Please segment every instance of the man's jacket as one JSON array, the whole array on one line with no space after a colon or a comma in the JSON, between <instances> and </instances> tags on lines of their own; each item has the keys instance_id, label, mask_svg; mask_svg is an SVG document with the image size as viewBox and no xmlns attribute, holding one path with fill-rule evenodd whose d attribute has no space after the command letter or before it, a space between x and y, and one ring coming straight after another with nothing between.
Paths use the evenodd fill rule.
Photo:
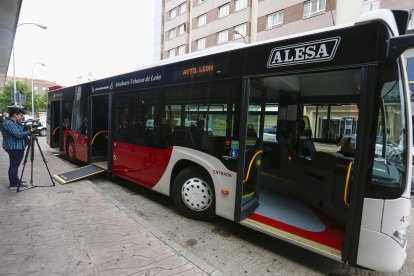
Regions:
<instances>
[{"instance_id":1,"label":"man's jacket","mask_svg":"<svg viewBox=\"0 0 414 276\"><path fill-rule=\"evenodd\" d=\"M6 118L3 123L1 131L2 131L3 139L3 149L8 150L19 150L24 149L27 143L27 137L32 133L29 131L25 131L23 127L20 123L16 122L9 118Z\"/></svg>"}]
</instances>

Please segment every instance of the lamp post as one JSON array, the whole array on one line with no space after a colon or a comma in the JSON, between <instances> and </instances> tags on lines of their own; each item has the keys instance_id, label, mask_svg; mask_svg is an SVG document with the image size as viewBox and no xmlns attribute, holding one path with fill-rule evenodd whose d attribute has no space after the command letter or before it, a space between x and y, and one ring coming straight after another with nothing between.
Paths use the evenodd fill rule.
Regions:
<instances>
[{"instance_id":1,"label":"lamp post","mask_svg":"<svg viewBox=\"0 0 414 276\"><path fill-rule=\"evenodd\" d=\"M31 86L32 94L31 92L32 104L32 112L33 118L35 117L34 104L34 79L33 81L34 77L34 67L37 65L47 66L45 64L41 63L35 63L32 67L32 73Z\"/></svg>"},{"instance_id":2,"label":"lamp post","mask_svg":"<svg viewBox=\"0 0 414 276\"><path fill-rule=\"evenodd\" d=\"M245 43L246 45L247 43L245 39L245 36L240 33L240 32L234 29L234 33L240 35L244 41Z\"/></svg>"},{"instance_id":3,"label":"lamp post","mask_svg":"<svg viewBox=\"0 0 414 276\"><path fill-rule=\"evenodd\" d=\"M14 105L17 106L16 97L16 90L17 92L16 85L16 80L15 63L15 52L14 41L13 44L13 51L12 49L13 55L12 57L13 61L13 95ZM43 29L47 29L47 26L40 24L34 23L30 23L24 23L18 24L16 28L16 32L17 32L17 28L23 25L34 25L38 27Z\"/></svg>"}]
</instances>

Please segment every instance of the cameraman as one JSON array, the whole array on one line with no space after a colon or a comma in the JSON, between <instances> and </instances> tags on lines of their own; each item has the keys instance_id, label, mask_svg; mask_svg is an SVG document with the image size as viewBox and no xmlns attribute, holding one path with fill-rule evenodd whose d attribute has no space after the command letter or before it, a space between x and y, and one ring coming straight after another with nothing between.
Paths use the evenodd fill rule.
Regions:
<instances>
[{"instance_id":1,"label":"cameraman","mask_svg":"<svg viewBox=\"0 0 414 276\"><path fill-rule=\"evenodd\" d=\"M18 168L23 158L25 148L27 144L27 139L29 135L31 135L34 129L26 130L24 128L20 123L23 117L24 113L23 109L16 107L11 107L9 112L9 116L4 120L2 130L1 130L3 137L3 149L8 153L10 162L8 173L10 185L10 189L16 189L19 185ZM21 187L28 187L25 185L21 184Z\"/></svg>"}]
</instances>

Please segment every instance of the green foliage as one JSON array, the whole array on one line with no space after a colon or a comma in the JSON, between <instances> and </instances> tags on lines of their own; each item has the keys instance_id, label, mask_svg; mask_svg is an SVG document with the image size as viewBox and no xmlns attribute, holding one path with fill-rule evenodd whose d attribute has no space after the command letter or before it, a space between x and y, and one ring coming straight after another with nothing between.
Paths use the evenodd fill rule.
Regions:
<instances>
[{"instance_id":1,"label":"green foliage","mask_svg":"<svg viewBox=\"0 0 414 276\"><path fill-rule=\"evenodd\" d=\"M8 106L14 104L11 97L13 89L13 81L9 81L3 88L0 88L0 110L6 110ZM26 95L26 102L22 104L24 106L25 110L31 113L31 102L32 104L31 95L31 89L27 83L18 81L16 83L16 89L19 90ZM34 96L35 106L35 112L46 111L47 107L47 93L42 93L36 94L36 92Z\"/></svg>"},{"instance_id":2,"label":"green foliage","mask_svg":"<svg viewBox=\"0 0 414 276\"><path fill-rule=\"evenodd\" d=\"M34 98L35 106L35 111L37 112L42 111L46 112L47 110L47 93L42 93L38 94L35 94Z\"/></svg>"}]
</instances>

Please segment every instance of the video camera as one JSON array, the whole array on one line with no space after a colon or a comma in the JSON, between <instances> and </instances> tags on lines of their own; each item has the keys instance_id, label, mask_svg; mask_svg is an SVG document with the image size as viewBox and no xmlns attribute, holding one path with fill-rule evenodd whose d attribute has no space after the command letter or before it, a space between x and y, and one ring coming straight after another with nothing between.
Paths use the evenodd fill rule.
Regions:
<instances>
[{"instance_id":1,"label":"video camera","mask_svg":"<svg viewBox=\"0 0 414 276\"><path fill-rule=\"evenodd\" d=\"M22 123L22 124L24 128L24 130L30 130L32 128L36 128L42 125L41 124L39 121L40 120L32 120L31 118L31 120L23 122Z\"/></svg>"}]
</instances>

